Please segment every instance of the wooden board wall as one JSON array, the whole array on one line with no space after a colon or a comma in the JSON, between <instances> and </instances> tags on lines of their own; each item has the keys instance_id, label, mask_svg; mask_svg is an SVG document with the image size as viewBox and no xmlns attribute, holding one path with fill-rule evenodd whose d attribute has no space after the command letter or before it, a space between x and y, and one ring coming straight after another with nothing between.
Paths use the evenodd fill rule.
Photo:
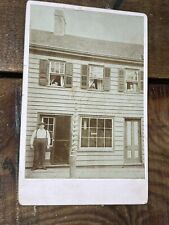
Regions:
<instances>
[{"instance_id":1,"label":"wooden board wall","mask_svg":"<svg viewBox=\"0 0 169 225\"><path fill-rule=\"evenodd\" d=\"M149 77L164 78L169 77L169 69L168 65L169 57L168 51L169 41L169 19L168 15L169 9L169 0L158 1L160 0L94 0L96 1L90 0L52 0L48 2L57 2L61 3L81 5L86 6L104 8L111 8L115 7L121 10L128 11L140 12L144 13L148 16L149 34L149 74L148 72ZM27 0L1 0L0 5L0 25L1 29L0 36L0 43L1 47L0 56L0 71L15 72L22 73L23 54L24 32L25 8ZM121 3L118 7L117 3Z\"/></svg>"},{"instance_id":2,"label":"wooden board wall","mask_svg":"<svg viewBox=\"0 0 169 225\"><path fill-rule=\"evenodd\" d=\"M150 83L149 88L149 121L149 199L148 204L145 205L123 206L41 206L36 207L32 206L20 206L17 200L17 184L18 156L19 134L20 111L21 95L21 79L13 79L1 78L0 81L1 86L0 93L1 118L0 161L0 224L5 225L91 225L169 225L169 149L168 147L169 143L168 139L169 129L169 84Z\"/></svg>"}]
</instances>

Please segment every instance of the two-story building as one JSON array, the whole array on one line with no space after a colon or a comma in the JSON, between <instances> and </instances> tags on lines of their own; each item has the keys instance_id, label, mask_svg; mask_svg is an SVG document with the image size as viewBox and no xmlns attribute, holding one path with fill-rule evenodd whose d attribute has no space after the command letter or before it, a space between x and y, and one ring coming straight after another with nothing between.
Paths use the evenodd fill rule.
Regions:
<instances>
[{"instance_id":1,"label":"two-story building","mask_svg":"<svg viewBox=\"0 0 169 225\"><path fill-rule=\"evenodd\" d=\"M49 178L60 177L57 171L62 174L61 177L96 178L144 178L144 106L143 83L143 45L123 43L100 40L77 36L73 36L65 34L65 28L66 22L62 11L56 11L55 18L56 24L54 32L30 29L30 44L28 90L27 120L26 173L26 177L44 177ZM30 171L33 160L33 150L30 150L30 138L32 133L36 128L39 120L44 121L51 137L50 149L46 154L46 164L48 169L45 171Z\"/></svg>"}]
</instances>

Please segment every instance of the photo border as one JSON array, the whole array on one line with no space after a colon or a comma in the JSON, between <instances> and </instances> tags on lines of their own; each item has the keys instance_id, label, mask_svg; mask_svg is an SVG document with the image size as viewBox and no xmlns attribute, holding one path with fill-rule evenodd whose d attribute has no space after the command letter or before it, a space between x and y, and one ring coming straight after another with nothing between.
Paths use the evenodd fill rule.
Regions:
<instances>
[{"instance_id":1,"label":"photo border","mask_svg":"<svg viewBox=\"0 0 169 225\"><path fill-rule=\"evenodd\" d=\"M147 107L147 81L148 49L147 36L148 38L147 16L142 13L130 12L113 10L70 5L55 3L42 2L28 1L27 4L26 14L25 33L24 55L23 76L22 106L21 123L20 148L19 171L19 202L23 205L79 205L116 204L145 204L148 200L148 140ZM31 179L25 178L25 163L26 147L25 149L26 137L27 111L28 83L29 55L29 41L30 35L29 31L30 25L30 9L31 5L44 6L80 10L95 12L114 13L112 14L140 16L144 18L144 158L145 158L144 162L145 168L144 167L145 179L70 179L72 178L66 179L51 179L47 178L43 179Z\"/></svg>"}]
</instances>

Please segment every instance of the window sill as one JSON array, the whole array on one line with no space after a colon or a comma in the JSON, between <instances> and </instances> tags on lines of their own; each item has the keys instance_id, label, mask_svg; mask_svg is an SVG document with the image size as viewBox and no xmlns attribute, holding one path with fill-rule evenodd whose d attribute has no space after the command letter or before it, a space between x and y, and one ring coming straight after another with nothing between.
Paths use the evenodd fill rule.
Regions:
<instances>
[{"instance_id":1,"label":"window sill","mask_svg":"<svg viewBox=\"0 0 169 225\"><path fill-rule=\"evenodd\" d=\"M47 87L53 89L71 89L73 87L67 87L57 86L51 85L47 85L43 87Z\"/></svg>"},{"instance_id":2,"label":"window sill","mask_svg":"<svg viewBox=\"0 0 169 225\"><path fill-rule=\"evenodd\" d=\"M78 152L112 152L115 150L112 148L108 148L110 147L106 148L100 148L102 147L98 148L100 147L96 148L80 148L79 147Z\"/></svg>"}]
</instances>

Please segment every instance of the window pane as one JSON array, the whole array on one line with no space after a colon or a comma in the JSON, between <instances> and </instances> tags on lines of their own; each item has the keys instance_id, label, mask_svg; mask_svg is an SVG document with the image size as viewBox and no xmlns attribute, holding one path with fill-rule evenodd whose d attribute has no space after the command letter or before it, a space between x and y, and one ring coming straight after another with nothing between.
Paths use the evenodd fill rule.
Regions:
<instances>
[{"instance_id":1,"label":"window pane","mask_svg":"<svg viewBox=\"0 0 169 225\"><path fill-rule=\"evenodd\" d=\"M104 119L98 119L98 127L103 128L104 128Z\"/></svg>"},{"instance_id":2,"label":"window pane","mask_svg":"<svg viewBox=\"0 0 169 225\"><path fill-rule=\"evenodd\" d=\"M112 147L112 139L110 138L105 138L105 147Z\"/></svg>"},{"instance_id":3,"label":"window pane","mask_svg":"<svg viewBox=\"0 0 169 225\"><path fill-rule=\"evenodd\" d=\"M110 119L106 119L105 122L105 128L112 128L112 120Z\"/></svg>"},{"instance_id":4,"label":"window pane","mask_svg":"<svg viewBox=\"0 0 169 225\"><path fill-rule=\"evenodd\" d=\"M127 142L127 146L131 146L131 122L129 121L128 120L126 124L127 130L126 128L127 132L126 139L127 139L126 142Z\"/></svg>"},{"instance_id":5,"label":"window pane","mask_svg":"<svg viewBox=\"0 0 169 225\"><path fill-rule=\"evenodd\" d=\"M49 118L49 124L53 124L53 118Z\"/></svg>"},{"instance_id":6,"label":"window pane","mask_svg":"<svg viewBox=\"0 0 169 225\"><path fill-rule=\"evenodd\" d=\"M82 137L88 137L89 133L87 132L90 130L82 128Z\"/></svg>"},{"instance_id":7,"label":"window pane","mask_svg":"<svg viewBox=\"0 0 169 225\"><path fill-rule=\"evenodd\" d=\"M88 147L88 138L81 138L81 147Z\"/></svg>"},{"instance_id":8,"label":"window pane","mask_svg":"<svg viewBox=\"0 0 169 225\"><path fill-rule=\"evenodd\" d=\"M95 79L90 79L89 82L89 88L92 89L97 89L97 80Z\"/></svg>"},{"instance_id":9,"label":"window pane","mask_svg":"<svg viewBox=\"0 0 169 225\"><path fill-rule=\"evenodd\" d=\"M127 82L127 90L134 90L133 83L131 82Z\"/></svg>"},{"instance_id":10,"label":"window pane","mask_svg":"<svg viewBox=\"0 0 169 225\"><path fill-rule=\"evenodd\" d=\"M89 74L91 78L96 79L103 79L103 67L97 66L90 66L89 69Z\"/></svg>"},{"instance_id":11,"label":"window pane","mask_svg":"<svg viewBox=\"0 0 169 225\"><path fill-rule=\"evenodd\" d=\"M56 62L52 61L51 64L51 72L58 73L59 73L59 62Z\"/></svg>"},{"instance_id":12,"label":"window pane","mask_svg":"<svg viewBox=\"0 0 169 225\"><path fill-rule=\"evenodd\" d=\"M105 137L112 137L112 129L106 129L105 132Z\"/></svg>"},{"instance_id":13,"label":"window pane","mask_svg":"<svg viewBox=\"0 0 169 225\"><path fill-rule=\"evenodd\" d=\"M96 128L90 128L90 136L92 137L96 137L97 135Z\"/></svg>"},{"instance_id":14,"label":"window pane","mask_svg":"<svg viewBox=\"0 0 169 225\"><path fill-rule=\"evenodd\" d=\"M64 72L64 63L60 63L60 73L63 74Z\"/></svg>"},{"instance_id":15,"label":"window pane","mask_svg":"<svg viewBox=\"0 0 169 225\"><path fill-rule=\"evenodd\" d=\"M139 142L139 139L138 130L139 132L138 127L138 122L133 122L133 133L134 141L134 145L138 146Z\"/></svg>"},{"instance_id":16,"label":"window pane","mask_svg":"<svg viewBox=\"0 0 169 225\"><path fill-rule=\"evenodd\" d=\"M50 84L53 86L61 86L61 76L57 75L51 75L50 78Z\"/></svg>"},{"instance_id":17,"label":"window pane","mask_svg":"<svg viewBox=\"0 0 169 225\"><path fill-rule=\"evenodd\" d=\"M43 118L43 122L47 124L48 124L48 118Z\"/></svg>"},{"instance_id":18,"label":"window pane","mask_svg":"<svg viewBox=\"0 0 169 225\"><path fill-rule=\"evenodd\" d=\"M97 147L104 147L104 138L98 138L97 141Z\"/></svg>"},{"instance_id":19,"label":"window pane","mask_svg":"<svg viewBox=\"0 0 169 225\"><path fill-rule=\"evenodd\" d=\"M96 147L96 138L89 138L89 146L92 147Z\"/></svg>"},{"instance_id":20,"label":"window pane","mask_svg":"<svg viewBox=\"0 0 169 225\"><path fill-rule=\"evenodd\" d=\"M104 129L99 128L97 133L99 134L96 136L100 137L104 137Z\"/></svg>"},{"instance_id":21,"label":"window pane","mask_svg":"<svg viewBox=\"0 0 169 225\"><path fill-rule=\"evenodd\" d=\"M96 127L96 119L90 119L90 127Z\"/></svg>"},{"instance_id":22,"label":"window pane","mask_svg":"<svg viewBox=\"0 0 169 225\"><path fill-rule=\"evenodd\" d=\"M83 118L82 121L82 128L83 126L86 130L87 127L89 127L89 118Z\"/></svg>"},{"instance_id":23,"label":"window pane","mask_svg":"<svg viewBox=\"0 0 169 225\"><path fill-rule=\"evenodd\" d=\"M49 129L48 127L49 131L53 131L53 125L49 125Z\"/></svg>"},{"instance_id":24,"label":"window pane","mask_svg":"<svg viewBox=\"0 0 169 225\"><path fill-rule=\"evenodd\" d=\"M103 81L101 80L97 80L97 89L99 90L103 90Z\"/></svg>"}]
</instances>

